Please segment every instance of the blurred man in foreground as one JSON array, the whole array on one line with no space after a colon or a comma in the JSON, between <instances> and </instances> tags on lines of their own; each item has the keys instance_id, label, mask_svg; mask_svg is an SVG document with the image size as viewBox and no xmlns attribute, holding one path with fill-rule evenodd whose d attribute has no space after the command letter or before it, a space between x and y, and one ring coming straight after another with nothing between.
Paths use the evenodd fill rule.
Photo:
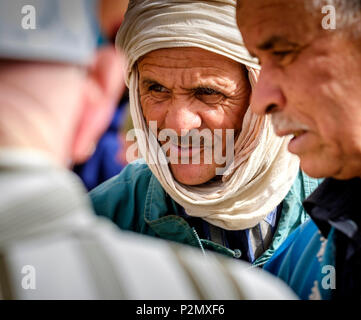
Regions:
<instances>
[{"instance_id":1,"label":"blurred man in foreground","mask_svg":"<svg viewBox=\"0 0 361 320\"><path fill-rule=\"evenodd\" d=\"M0 247L0 296L4 299L221 299L271 299L295 297L281 284L267 275L248 270L244 264L237 264L208 255L206 265L204 258L197 252L147 238L116 231L112 224L96 217L91 210L83 187L77 177L65 168L72 162L83 161L89 154L93 144L107 125L115 103L121 91L122 76L122 59L109 46L96 51L92 20L95 2L89 1L57 1L39 0L30 5L28 1L1 0L0 5Z\"/></svg>"}]
</instances>

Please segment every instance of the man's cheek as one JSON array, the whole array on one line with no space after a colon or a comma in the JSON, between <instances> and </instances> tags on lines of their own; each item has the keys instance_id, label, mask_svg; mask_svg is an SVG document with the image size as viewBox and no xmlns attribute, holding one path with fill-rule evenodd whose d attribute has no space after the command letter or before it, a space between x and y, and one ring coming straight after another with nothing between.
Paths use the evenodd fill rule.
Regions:
<instances>
[{"instance_id":1,"label":"man's cheek","mask_svg":"<svg viewBox=\"0 0 361 320\"><path fill-rule=\"evenodd\" d=\"M165 115L164 112L155 109L150 107L151 108L147 108L143 113L145 119L149 126L149 122L156 122L157 126L158 127L164 123L164 119Z\"/></svg>"}]
</instances>

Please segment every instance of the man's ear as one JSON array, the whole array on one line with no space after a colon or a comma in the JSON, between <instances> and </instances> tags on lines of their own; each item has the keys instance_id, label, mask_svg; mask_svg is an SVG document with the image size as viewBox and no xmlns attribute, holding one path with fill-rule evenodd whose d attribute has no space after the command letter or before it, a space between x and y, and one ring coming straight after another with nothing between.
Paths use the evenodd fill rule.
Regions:
<instances>
[{"instance_id":1,"label":"man's ear","mask_svg":"<svg viewBox=\"0 0 361 320\"><path fill-rule=\"evenodd\" d=\"M121 54L116 52L114 48L109 45L98 50L92 64L88 69L84 85L80 103L82 104L78 123L75 132L71 154L73 163L83 163L91 156L98 141L101 136L108 127L121 94L124 89L124 79L125 57Z\"/></svg>"}]
</instances>

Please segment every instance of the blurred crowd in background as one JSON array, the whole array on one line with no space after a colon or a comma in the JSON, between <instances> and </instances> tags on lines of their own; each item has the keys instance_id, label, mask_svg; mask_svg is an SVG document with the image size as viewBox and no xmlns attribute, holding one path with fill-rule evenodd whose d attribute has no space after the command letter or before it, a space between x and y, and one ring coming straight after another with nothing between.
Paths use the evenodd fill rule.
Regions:
<instances>
[{"instance_id":1,"label":"blurred crowd in background","mask_svg":"<svg viewBox=\"0 0 361 320\"><path fill-rule=\"evenodd\" d=\"M128 90L126 89L120 99L110 124L108 128L92 151L93 152L89 159L84 163L74 165L73 170L82 180L89 191L105 181L119 173L129 162L136 159L136 152L129 153L127 159L127 149L135 142L127 141L126 136L127 132L133 128L132 121L130 115ZM99 23L100 27L98 45L113 43L114 45L117 32L123 20L129 1L101 0L99 7Z\"/></svg>"}]
</instances>

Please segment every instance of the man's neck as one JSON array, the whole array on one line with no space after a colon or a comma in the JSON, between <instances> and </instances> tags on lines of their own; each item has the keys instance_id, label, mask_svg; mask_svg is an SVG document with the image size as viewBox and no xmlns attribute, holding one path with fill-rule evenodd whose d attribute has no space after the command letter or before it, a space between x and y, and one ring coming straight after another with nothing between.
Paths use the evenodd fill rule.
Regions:
<instances>
[{"instance_id":1,"label":"man's neck","mask_svg":"<svg viewBox=\"0 0 361 320\"><path fill-rule=\"evenodd\" d=\"M68 157L67 153L69 149L67 142L67 133L63 131L66 129L61 126L62 122L58 121L51 112L46 112L40 108L36 108L31 105L23 104L23 105L7 103L7 101L1 100L0 105L2 115L0 119L0 148L13 148L37 150L47 154L56 162L65 166Z\"/></svg>"}]
</instances>

